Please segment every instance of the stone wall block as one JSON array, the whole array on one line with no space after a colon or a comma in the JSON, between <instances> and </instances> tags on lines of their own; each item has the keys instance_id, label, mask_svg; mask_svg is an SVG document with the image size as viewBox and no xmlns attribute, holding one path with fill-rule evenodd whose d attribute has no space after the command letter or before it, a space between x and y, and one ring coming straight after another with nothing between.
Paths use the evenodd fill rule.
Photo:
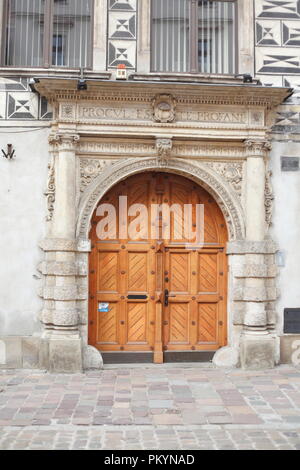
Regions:
<instances>
[{"instance_id":1,"label":"stone wall block","mask_svg":"<svg viewBox=\"0 0 300 470\"><path fill-rule=\"evenodd\" d=\"M5 345L5 363L3 364L0 363L0 369L20 369L23 367L22 360L22 337L9 337L1 338L1 340ZM2 347L3 349L3 344Z\"/></svg>"},{"instance_id":2,"label":"stone wall block","mask_svg":"<svg viewBox=\"0 0 300 470\"><path fill-rule=\"evenodd\" d=\"M49 342L49 368L50 372L55 373L78 373L82 372L82 345L80 339L63 339L51 339Z\"/></svg>"},{"instance_id":3,"label":"stone wall block","mask_svg":"<svg viewBox=\"0 0 300 470\"><path fill-rule=\"evenodd\" d=\"M46 305L45 305L43 309L40 313L40 319L45 325L49 324L47 325L53 324L53 318L55 309L55 305L53 308L51 308Z\"/></svg>"},{"instance_id":4,"label":"stone wall block","mask_svg":"<svg viewBox=\"0 0 300 470\"><path fill-rule=\"evenodd\" d=\"M267 369L274 368L275 362L275 342L273 338L253 337L244 337L241 342L241 365L243 369L254 370L263 370Z\"/></svg>"},{"instance_id":5,"label":"stone wall block","mask_svg":"<svg viewBox=\"0 0 300 470\"><path fill-rule=\"evenodd\" d=\"M268 266L265 264L245 264L247 265L237 266L233 269L233 275L238 278L273 278L277 276L277 266L273 265Z\"/></svg>"},{"instance_id":6,"label":"stone wall block","mask_svg":"<svg viewBox=\"0 0 300 470\"><path fill-rule=\"evenodd\" d=\"M278 248L277 244L273 241L269 240L263 241L232 241L227 244L227 254L273 254L277 252Z\"/></svg>"},{"instance_id":7,"label":"stone wall block","mask_svg":"<svg viewBox=\"0 0 300 470\"><path fill-rule=\"evenodd\" d=\"M54 251L63 252L76 252L77 250L77 242L73 240L65 239L45 239L41 241L39 245L42 250L46 252L56 252Z\"/></svg>"},{"instance_id":8,"label":"stone wall block","mask_svg":"<svg viewBox=\"0 0 300 470\"><path fill-rule=\"evenodd\" d=\"M78 268L76 264L77 263L60 262L54 261L52 262L44 262L39 265L39 269L42 274L44 275L65 276L76 276L78 272Z\"/></svg>"},{"instance_id":9,"label":"stone wall block","mask_svg":"<svg viewBox=\"0 0 300 470\"><path fill-rule=\"evenodd\" d=\"M67 326L77 326L78 324L79 317L78 310L65 308L66 309L55 310L53 313L53 321L54 325Z\"/></svg>"},{"instance_id":10,"label":"stone wall block","mask_svg":"<svg viewBox=\"0 0 300 470\"><path fill-rule=\"evenodd\" d=\"M273 308L272 307L270 308L267 307L266 309L267 319L267 324L269 328L272 327L276 328L275 327L277 323L277 320L278 316L277 311Z\"/></svg>"},{"instance_id":11,"label":"stone wall block","mask_svg":"<svg viewBox=\"0 0 300 470\"><path fill-rule=\"evenodd\" d=\"M85 286L78 286L78 293L76 301L77 300L87 300L88 298L88 292Z\"/></svg>"},{"instance_id":12,"label":"stone wall block","mask_svg":"<svg viewBox=\"0 0 300 470\"><path fill-rule=\"evenodd\" d=\"M263 302L274 301L278 298L277 288L255 287L245 287L241 288L239 287L234 289L234 301L253 302Z\"/></svg>"},{"instance_id":13,"label":"stone wall block","mask_svg":"<svg viewBox=\"0 0 300 470\"><path fill-rule=\"evenodd\" d=\"M77 285L67 285L69 286L58 287L52 286L48 286L44 287L43 292L43 296L45 300L68 301L80 300L80 294L79 296Z\"/></svg>"},{"instance_id":14,"label":"stone wall block","mask_svg":"<svg viewBox=\"0 0 300 470\"><path fill-rule=\"evenodd\" d=\"M81 277L85 277L88 276L88 271L87 264L85 262L79 261L77 263L77 276Z\"/></svg>"},{"instance_id":15,"label":"stone wall block","mask_svg":"<svg viewBox=\"0 0 300 470\"><path fill-rule=\"evenodd\" d=\"M236 325L242 325L244 320L244 318L245 304L241 302L234 302L233 305L232 310L233 324Z\"/></svg>"},{"instance_id":16,"label":"stone wall block","mask_svg":"<svg viewBox=\"0 0 300 470\"><path fill-rule=\"evenodd\" d=\"M36 337L25 337L23 338L22 339L22 352L23 368L26 369L38 369L39 367L39 356L40 342L40 338Z\"/></svg>"}]
</instances>

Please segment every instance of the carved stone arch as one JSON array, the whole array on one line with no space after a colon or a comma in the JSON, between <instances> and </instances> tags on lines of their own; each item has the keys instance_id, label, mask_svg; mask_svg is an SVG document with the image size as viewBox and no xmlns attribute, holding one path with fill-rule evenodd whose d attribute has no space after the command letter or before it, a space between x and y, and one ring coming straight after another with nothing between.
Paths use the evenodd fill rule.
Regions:
<instances>
[{"instance_id":1,"label":"carved stone arch","mask_svg":"<svg viewBox=\"0 0 300 470\"><path fill-rule=\"evenodd\" d=\"M238 196L233 192L229 186L214 170L207 167L199 162L188 161L177 158L171 159L162 163L159 159L155 158L135 159L122 160L112 167L108 168L95 179L86 189L81 200L77 225L77 238L85 240L89 238L90 224L93 214L99 202L109 189L121 181L134 174L146 171L151 171L156 170L179 174L192 180L205 189L212 195L220 207L226 220L230 241L244 239L245 233L245 220L243 210Z\"/></svg>"}]
</instances>

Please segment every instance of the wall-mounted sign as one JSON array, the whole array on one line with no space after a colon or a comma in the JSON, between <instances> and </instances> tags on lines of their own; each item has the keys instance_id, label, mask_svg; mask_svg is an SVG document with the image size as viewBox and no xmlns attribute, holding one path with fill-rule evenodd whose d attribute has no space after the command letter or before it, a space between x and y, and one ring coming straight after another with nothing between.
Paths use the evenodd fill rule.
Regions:
<instances>
[{"instance_id":1,"label":"wall-mounted sign","mask_svg":"<svg viewBox=\"0 0 300 470\"><path fill-rule=\"evenodd\" d=\"M284 309L284 333L287 334L295 334L300 333L300 309L292 308L286 308L288 309Z\"/></svg>"}]
</instances>

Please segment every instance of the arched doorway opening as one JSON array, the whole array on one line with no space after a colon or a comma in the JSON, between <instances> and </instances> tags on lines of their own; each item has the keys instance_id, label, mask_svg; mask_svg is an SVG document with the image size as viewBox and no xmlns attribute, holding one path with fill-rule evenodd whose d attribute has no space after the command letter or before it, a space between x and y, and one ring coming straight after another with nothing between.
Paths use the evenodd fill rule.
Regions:
<instances>
[{"instance_id":1,"label":"arched doorway opening","mask_svg":"<svg viewBox=\"0 0 300 470\"><path fill-rule=\"evenodd\" d=\"M89 343L105 355L116 358L116 362L122 362L130 356L137 362L143 357L160 363L173 357L198 360L199 354L207 358L207 353L213 353L227 344L227 272L226 245L228 237L224 216L212 196L194 182L180 175L156 171L151 171L131 176L111 188L101 200L92 218L90 237L92 241L92 250L90 256L89 299ZM203 243L188 236L179 220L184 220L184 214L190 214L189 227L197 231L199 227L196 207L204 206ZM168 219L164 219L164 213L156 210L162 206L171 208Z\"/></svg>"}]
</instances>

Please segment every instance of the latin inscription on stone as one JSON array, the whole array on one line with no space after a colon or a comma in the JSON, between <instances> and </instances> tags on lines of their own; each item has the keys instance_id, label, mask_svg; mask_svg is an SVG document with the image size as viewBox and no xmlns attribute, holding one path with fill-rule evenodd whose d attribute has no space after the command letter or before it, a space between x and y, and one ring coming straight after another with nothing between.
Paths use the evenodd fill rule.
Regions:
<instances>
[{"instance_id":1,"label":"latin inscription on stone","mask_svg":"<svg viewBox=\"0 0 300 470\"><path fill-rule=\"evenodd\" d=\"M182 111L177 113L177 121L205 122L210 122L212 123L216 122L221 123L242 124L246 124L247 120L247 116L246 113L238 112L237 113L233 112L211 111Z\"/></svg>"},{"instance_id":2,"label":"latin inscription on stone","mask_svg":"<svg viewBox=\"0 0 300 470\"><path fill-rule=\"evenodd\" d=\"M93 107L80 105L78 109L78 119L83 120L116 121L135 121L154 122L153 110L151 108L123 107L107 107L97 106ZM208 123L216 123L229 124L244 125L248 123L248 114L245 112L239 112L216 110L207 110L203 111L193 110L178 110L176 114L175 122Z\"/></svg>"},{"instance_id":3,"label":"latin inscription on stone","mask_svg":"<svg viewBox=\"0 0 300 470\"><path fill-rule=\"evenodd\" d=\"M143 121L151 121L153 118L153 114L151 109L141 108L108 108L97 106L99 107L85 107L79 107L79 119L94 119L114 121L132 121L136 120Z\"/></svg>"}]
</instances>

